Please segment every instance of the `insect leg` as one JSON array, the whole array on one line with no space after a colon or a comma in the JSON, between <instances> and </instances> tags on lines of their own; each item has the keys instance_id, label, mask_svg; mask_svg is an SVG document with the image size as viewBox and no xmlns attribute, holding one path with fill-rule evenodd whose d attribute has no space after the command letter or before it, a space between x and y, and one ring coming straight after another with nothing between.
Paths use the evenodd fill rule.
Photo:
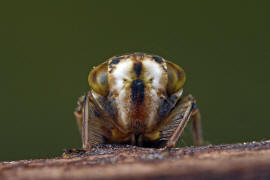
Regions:
<instances>
[{"instance_id":1,"label":"insect leg","mask_svg":"<svg viewBox=\"0 0 270 180\"><path fill-rule=\"evenodd\" d=\"M191 117L193 121L193 128L194 144L197 145L201 145L203 140L201 131L201 127L200 116L198 108L196 107L194 98L190 95L189 95L185 97L176 105L176 106L174 110L173 110L171 114L173 114L174 122L178 122L178 125L174 124L174 126L177 126L169 139L167 142L166 147L175 147L176 144L179 138L182 134L184 129L186 126L190 118ZM179 115L174 115L178 113Z\"/></svg>"},{"instance_id":2,"label":"insect leg","mask_svg":"<svg viewBox=\"0 0 270 180\"><path fill-rule=\"evenodd\" d=\"M194 145L198 146L203 145L203 138L202 134L201 119L200 112L198 108L195 103L194 103L191 116L192 120L192 127L193 139Z\"/></svg>"},{"instance_id":3,"label":"insect leg","mask_svg":"<svg viewBox=\"0 0 270 180\"><path fill-rule=\"evenodd\" d=\"M88 139L88 131L89 127L88 129L89 113L89 97L88 99L89 93L88 93L85 95L83 107L82 113L83 112L82 131L82 148L85 149L90 149L91 146L90 145Z\"/></svg>"},{"instance_id":4,"label":"insect leg","mask_svg":"<svg viewBox=\"0 0 270 180\"><path fill-rule=\"evenodd\" d=\"M95 99L91 91L89 91L86 95L79 98L78 102L78 106L75 111L74 113L78 124L82 139L82 146L83 150L87 151L92 147L99 144L104 143L105 137L111 137L112 121L110 118L110 116L106 115L105 111L99 103L97 99Z\"/></svg>"}]
</instances>

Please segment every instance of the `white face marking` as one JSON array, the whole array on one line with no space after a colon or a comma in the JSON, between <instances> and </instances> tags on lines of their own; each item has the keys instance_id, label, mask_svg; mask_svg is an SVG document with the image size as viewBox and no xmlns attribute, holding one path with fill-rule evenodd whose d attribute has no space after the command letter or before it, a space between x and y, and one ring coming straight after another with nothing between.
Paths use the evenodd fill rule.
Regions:
<instances>
[{"instance_id":1,"label":"white face marking","mask_svg":"<svg viewBox=\"0 0 270 180\"><path fill-rule=\"evenodd\" d=\"M125 91L121 91L119 94L117 101L118 101L118 107L120 111L118 112L121 118L120 120L125 126L126 128L129 122L128 113L129 115L129 107L128 109L129 105L128 104L130 103L125 100L126 99L126 95Z\"/></svg>"},{"instance_id":2,"label":"white face marking","mask_svg":"<svg viewBox=\"0 0 270 180\"><path fill-rule=\"evenodd\" d=\"M122 61L118 63L115 67L115 68L112 73L113 78L115 79L115 83L112 87L112 89L116 90L119 94L122 89L123 89L124 85L124 80L125 78L129 78L128 75L129 75L131 70L132 70L133 64L133 62L129 59L124 60L126 61Z\"/></svg>"},{"instance_id":3,"label":"white face marking","mask_svg":"<svg viewBox=\"0 0 270 180\"><path fill-rule=\"evenodd\" d=\"M133 67L133 63L131 59L125 59L127 60L123 60L118 63L113 70L112 74L111 74L114 80L114 84L111 85L111 89L117 92L118 93L118 97L116 99L117 104L119 111L118 109L118 113L121 118L119 119L122 124L123 124L125 128L129 122L129 120L127 116L129 109L127 108L128 106L128 102L126 102L126 100L127 92L126 92L124 87L125 87L124 79L129 79L130 73L131 72Z\"/></svg>"},{"instance_id":4,"label":"white face marking","mask_svg":"<svg viewBox=\"0 0 270 180\"><path fill-rule=\"evenodd\" d=\"M152 87L155 89L163 88L161 84L160 83L161 78L162 76L163 70L161 66L159 66L161 65L152 60L147 58L146 60L145 58L143 62L143 66L145 70L147 79L151 79L151 78L153 79L152 83Z\"/></svg>"}]
</instances>

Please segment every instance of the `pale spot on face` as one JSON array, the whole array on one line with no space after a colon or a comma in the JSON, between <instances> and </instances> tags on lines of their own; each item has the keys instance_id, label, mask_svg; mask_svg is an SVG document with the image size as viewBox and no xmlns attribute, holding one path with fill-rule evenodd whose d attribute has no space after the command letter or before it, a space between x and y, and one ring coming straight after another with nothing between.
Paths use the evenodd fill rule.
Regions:
<instances>
[{"instance_id":1,"label":"pale spot on face","mask_svg":"<svg viewBox=\"0 0 270 180\"><path fill-rule=\"evenodd\" d=\"M130 123L128 116L129 108L129 96L130 91L127 89L125 87L127 83L125 80L130 79L132 70L134 64L132 60L128 58L129 59L123 59L118 63L115 65L110 75L111 77L111 81L109 80L110 87L111 89L109 90L117 92L118 96L116 97L115 98L116 105L118 110L118 116L120 117L118 120L121 125L122 123L122 127L123 127L127 128L129 123Z\"/></svg>"},{"instance_id":2,"label":"pale spot on face","mask_svg":"<svg viewBox=\"0 0 270 180\"><path fill-rule=\"evenodd\" d=\"M165 83L161 83L161 79L164 72L164 71L160 64L159 64L152 60L147 58L148 59L144 59L143 63L143 67L145 72L145 78L149 80L150 79L152 79L152 87L155 89L164 89L166 85Z\"/></svg>"},{"instance_id":3,"label":"pale spot on face","mask_svg":"<svg viewBox=\"0 0 270 180\"><path fill-rule=\"evenodd\" d=\"M111 88L119 93L123 89L125 84L124 85L124 80L130 78L130 72L132 71L133 63L130 59L125 59L127 60L121 61L116 65L114 70L113 70L112 74L111 74L114 80L114 84L111 84Z\"/></svg>"}]
</instances>

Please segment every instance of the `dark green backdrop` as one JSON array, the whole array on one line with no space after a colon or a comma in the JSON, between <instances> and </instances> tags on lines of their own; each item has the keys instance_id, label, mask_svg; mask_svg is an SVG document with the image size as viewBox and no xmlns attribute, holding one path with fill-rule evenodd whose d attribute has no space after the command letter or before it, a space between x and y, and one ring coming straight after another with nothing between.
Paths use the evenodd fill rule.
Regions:
<instances>
[{"instance_id":1,"label":"dark green backdrop","mask_svg":"<svg viewBox=\"0 0 270 180\"><path fill-rule=\"evenodd\" d=\"M59 155L64 148L80 147L81 142L73 114L76 103L78 97L88 90L87 75L92 66L100 63L112 56L132 52L145 52L159 55L180 65L184 68L187 74L187 82L185 91L193 94L196 98L202 114L205 138L213 144L229 143L258 140L264 140L270 138L269 98L270 56L270 14L268 1L158 1L154 0L134 1L69 1L28 1L0 1L0 9L0 52L1 69L0 114L0 160L12 160L30 158L41 158Z\"/></svg>"}]
</instances>

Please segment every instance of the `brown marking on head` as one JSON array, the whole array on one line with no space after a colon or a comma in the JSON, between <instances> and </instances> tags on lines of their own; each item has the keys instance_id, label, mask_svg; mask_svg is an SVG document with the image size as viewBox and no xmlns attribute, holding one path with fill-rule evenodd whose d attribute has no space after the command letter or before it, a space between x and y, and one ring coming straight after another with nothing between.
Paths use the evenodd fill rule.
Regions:
<instances>
[{"instance_id":1,"label":"brown marking on head","mask_svg":"<svg viewBox=\"0 0 270 180\"><path fill-rule=\"evenodd\" d=\"M139 132L144 130L145 126L145 120L148 114L146 107L145 109L145 104L143 101L143 104L137 105L132 105L135 107L131 108L129 115L130 115L130 121L131 119L130 125L134 131Z\"/></svg>"}]
</instances>

